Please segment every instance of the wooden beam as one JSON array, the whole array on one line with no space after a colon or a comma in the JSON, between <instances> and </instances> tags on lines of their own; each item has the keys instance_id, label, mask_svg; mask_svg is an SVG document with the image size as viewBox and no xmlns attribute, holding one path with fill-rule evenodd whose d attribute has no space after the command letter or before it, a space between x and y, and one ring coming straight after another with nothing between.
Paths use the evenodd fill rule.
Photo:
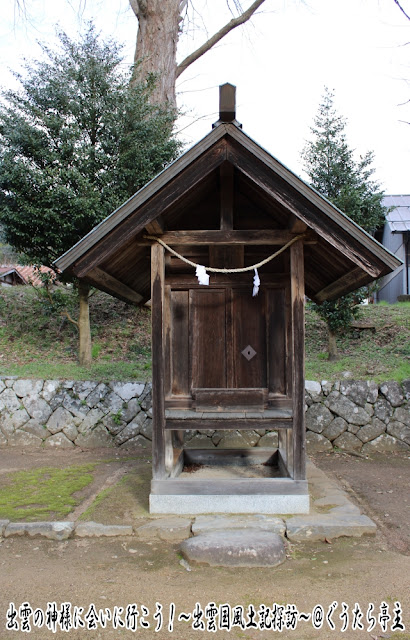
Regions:
<instances>
[{"instance_id":1,"label":"wooden beam","mask_svg":"<svg viewBox=\"0 0 410 640\"><path fill-rule=\"evenodd\" d=\"M207 230L193 231L189 230L173 231L168 231L161 235L161 240L170 245L203 245L220 244L224 245L229 244L262 245L282 246L299 234L284 230L254 230ZM307 233L303 240L307 244L317 244L317 239L316 235ZM153 241L141 238L141 240L136 240L136 245L147 245Z\"/></svg>"},{"instance_id":2,"label":"wooden beam","mask_svg":"<svg viewBox=\"0 0 410 640\"><path fill-rule=\"evenodd\" d=\"M291 429L284 429L278 431L278 445L279 459L284 469L280 469L285 471L285 475L293 478L294 474L293 457L293 433Z\"/></svg>"},{"instance_id":3,"label":"wooden beam","mask_svg":"<svg viewBox=\"0 0 410 640\"><path fill-rule=\"evenodd\" d=\"M74 266L91 248L102 240L119 226L136 210L138 210L165 187L179 177L188 168L199 159L208 157L213 146L226 148L224 140L227 125L222 125L212 130L210 134L181 156L128 200L96 227L71 249L56 261L58 268L63 271ZM157 215L163 212L158 211Z\"/></svg>"},{"instance_id":4,"label":"wooden beam","mask_svg":"<svg viewBox=\"0 0 410 640\"><path fill-rule=\"evenodd\" d=\"M146 230L148 234L156 235L160 235L164 233L165 229L165 223L162 216L160 214L158 217L148 223L145 227Z\"/></svg>"},{"instance_id":5,"label":"wooden beam","mask_svg":"<svg viewBox=\"0 0 410 640\"><path fill-rule=\"evenodd\" d=\"M126 299L131 302L137 304L143 301L143 296L103 270L99 268L95 268L87 274L87 279L91 280L98 287L99 285L103 289L112 291L112 295L116 294L123 299Z\"/></svg>"},{"instance_id":6,"label":"wooden beam","mask_svg":"<svg viewBox=\"0 0 410 640\"><path fill-rule=\"evenodd\" d=\"M212 407L214 411L218 411L216 407L224 407L231 406L239 408L251 406L252 410L259 406L262 411L267 401L268 390L264 388L246 388L210 389L202 388L198 389L192 388L192 395L196 402L197 411L204 407Z\"/></svg>"},{"instance_id":7,"label":"wooden beam","mask_svg":"<svg viewBox=\"0 0 410 640\"><path fill-rule=\"evenodd\" d=\"M293 479L303 481L306 477L306 440L304 410L304 354L305 350L304 341L304 267L303 242L299 241L290 246L291 268L291 304L292 358L292 391L293 413Z\"/></svg>"},{"instance_id":8,"label":"wooden beam","mask_svg":"<svg viewBox=\"0 0 410 640\"><path fill-rule=\"evenodd\" d=\"M169 206L174 205L186 196L187 192L204 180L207 175L219 167L226 157L226 142L222 140L194 163L186 168L174 181L168 183L148 201L129 213L128 217L124 219L96 244L81 257L73 268L74 274L79 277L85 276L90 270L104 262L120 249L123 245L145 228L148 223L166 210Z\"/></svg>"},{"instance_id":9,"label":"wooden beam","mask_svg":"<svg viewBox=\"0 0 410 640\"><path fill-rule=\"evenodd\" d=\"M360 287L363 280L363 284L368 281L367 274L364 274L362 269L358 268L355 268L344 276L324 288L315 295L315 301L320 303L326 300L330 300L338 297L340 291L345 291L346 287L350 287L354 290Z\"/></svg>"},{"instance_id":10,"label":"wooden beam","mask_svg":"<svg viewBox=\"0 0 410 640\"><path fill-rule=\"evenodd\" d=\"M363 244L357 243L347 229L342 228L341 224L345 218L340 214L340 223L336 222L329 217L324 221L323 212L312 206L307 199L303 199L300 193L295 192L266 166L259 162L254 156L244 153L243 149L238 149L233 145L228 145L227 159L234 164L236 169L244 174L256 185L271 197L289 213L293 214L302 220L321 237L334 247L355 264L368 273L371 278L378 278L382 271L382 267L380 262L373 257ZM347 221L346 227L352 225L351 221Z\"/></svg>"},{"instance_id":11,"label":"wooden beam","mask_svg":"<svg viewBox=\"0 0 410 640\"><path fill-rule=\"evenodd\" d=\"M233 230L233 216L234 194L234 167L229 163L223 163L220 168L220 230Z\"/></svg>"},{"instance_id":12,"label":"wooden beam","mask_svg":"<svg viewBox=\"0 0 410 640\"><path fill-rule=\"evenodd\" d=\"M292 428L292 419L280 418L250 418L216 419L206 418L206 413L204 413L202 418L194 419L173 419L167 418L165 430L196 430L199 428L202 430L239 430L268 429L274 430L279 429L284 429L288 430Z\"/></svg>"},{"instance_id":13,"label":"wooden beam","mask_svg":"<svg viewBox=\"0 0 410 640\"><path fill-rule=\"evenodd\" d=\"M301 233L305 232L308 228L305 222L298 217L294 214L290 214L289 217L288 224L288 228L291 232L296 233Z\"/></svg>"},{"instance_id":14,"label":"wooden beam","mask_svg":"<svg viewBox=\"0 0 410 640\"><path fill-rule=\"evenodd\" d=\"M173 456L170 441L172 436L165 436L165 399L164 386L165 382L163 325L164 315L164 289L165 269L164 250L161 245L154 243L151 250L151 287L152 315L152 396L153 426L152 446L153 466L153 479L163 479L169 475L169 469L173 462Z\"/></svg>"},{"instance_id":15,"label":"wooden beam","mask_svg":"<svg viewBox=\"0 0 410 640\"><path fill-rule=\"evenodd\" d=\"M237 127L231 124L226 124L226 130L233 143L233 146L240 147L247 150L253 160L254 169L258 173L261 166L277 176L286 189L299 193L303 200L299 200L302 205L299 212L294 213L306 221L309 227L316 227L317 214L314 210L321 210L326 218L322 218L322 226L325 230L329 226L334 230L334 222L343 234L347 233L347 244L354 242L355 248L359 246L358 255L360 255L360 249L378 263L381 275L385 274L399 266L400 261L377 242L359 226L351 220L313 189L309 186L245 134ZM228 160L232 162L232 157L230 153L231 144L228 148ZM313 212L313 217L309 216L309 212ZM322 235L319 227L318 234Z\"/></svg>"},{"instance_id":16,"label":"wooden beam","mask_svg":"<svg viewBox=\"0 0 410 640\"><path fill-rule=\"evenodd\" d=\"M222 286L243 285L248 286L252 280L253 274L250 278L249 272L243 273L227 274L217 273L213 273L210 282L210 286ZM192 267L192 274L175 274L167 275L166 281L174 290L199 287L201 288L195 275L195 271ZM271 285L276 287L280 287L286 285L288 274L265 274L261 273L260 277L262 285Z\"/></svg>"}]
</instances>

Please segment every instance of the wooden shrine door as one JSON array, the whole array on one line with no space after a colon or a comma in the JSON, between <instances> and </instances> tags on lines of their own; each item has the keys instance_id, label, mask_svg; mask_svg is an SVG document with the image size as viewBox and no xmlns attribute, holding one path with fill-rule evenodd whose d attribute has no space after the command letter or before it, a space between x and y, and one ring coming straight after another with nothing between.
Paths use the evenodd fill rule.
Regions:
<instances>
[{"instance_id":1,"label":"wooden shrine door","mask_svg":"<svg viewBox=\"0 0 410 640\"><path fill-rule=\"evenodd\" d=\"M240 407L249 407L260 410L267 406L271 397L286 396L289 389L287 343L287 292L285 287L262 286L258 295L253 298L251 286L219 286L215 285L169 291L170 311L170 355L169 380L167 398L174 399L187 400L187 407L205 410L233 410Z\"/></svg>"}]
</instances>

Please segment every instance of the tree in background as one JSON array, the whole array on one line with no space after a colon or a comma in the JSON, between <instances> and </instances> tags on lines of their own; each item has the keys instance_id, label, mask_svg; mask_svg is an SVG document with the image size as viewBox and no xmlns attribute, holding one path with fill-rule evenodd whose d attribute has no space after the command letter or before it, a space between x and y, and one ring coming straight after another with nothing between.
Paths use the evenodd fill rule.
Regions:
<instances>
[{"instance_id":1,"label":"tree in background","mask_svg":"<svg viewBox=\"0 0 410 640\"><path fill-rule=\"evenodd\" d=\"M312 128L313 139L306 143L302 155L305 170L312 186L355 222L368 232L373 233L384 223L385 210L382 204L383 193L378 182L372 178L375 170L372 166L374 156L372 152L367 153L356 162L354 152L348 145L345 132L346 120L336 112L334 105L334 94L326 88ZM340 330L348 328L359 310L358 306L366 296L366 289L359 289L358 291L334 300L312 305L327 324L329 342L328 346L329 360L338 358L336 336Z\"/></svg>"},{"instance_id":2,"label":"tree in background","mask_svg":"<svg viewBox=\"0 0 410 640\"><path fill-rule=\"evenodd\" d=\"M130 73L124 71L120 47L112 41L101 41L92 24L77 42L59 32L59 49L55 52L43 46L44 59L26 65L24 75L16 74L21 90L3 92L3 104L0 108L0 223L3 228L6 242L25 255L34 263L52 266L54 260L75 244L95 226L176 157L179 146L173 135L174 113L164 107L150 104L150 97L156 85L151 75L145 81L130 87ZM78 282L79 308L80 364L89 365L91 361L91 346L88 305L90 286L84 282Z\"/></svg>"},{"instance_id":3,"label":"tree in background","mask_svg":"<svg viewBox=\"0 0 410 640\"><path fill-rule=\"evenodd\" d=\"M18 254L10 245L6 243L4 235L4 231L0 225L0 266L5 266L17 263L20 258Z\"/></svg>"},{"instance_id":4,"label":"tree in background","mask_svg":"<svg viewBox=\"0 0 410 640\"><path fill-rule=\"evenodd\" d=\"M201 46L186 57L181 63L177 64L177 48L179 37L184 30L184 26L192 17L189 12L195 13L192 0L129 0L130 5L138 20L138 28L135 55L135 67L134 80L143 79L150 73L155 73L158 78L157 87L153 96L158 103L167 103L175 107L176 103L175 86L177 78L194 62L208 51L223 38L234 29L248 21L265 0L254 0L245 11L242 7L240 0L233 0L232 19L204 42ZM227 0L228 8L232 4Z\"/></svg>"},{"instance_id":5,"label":"tree in background","mask_svg":"<svg viewBox=\"0 0 410 640\"><path fill-rule=\"evenodd\" d=\"M177 48L180 35L201 16L194 5L196 0L129 0L129 4L138 21L138 25L132 82L144 81L153 73L157 79L151 98L152 103L171 105L172 109L176 107L176 99L175 86L177 78L193 63L213 47L232 31L249 20L265 0L253 0L246 10L242 8L241 0L226 0L226 4L233 17L198 48L187 56L181 63L177 64ZM27 10L34 4L32 0L14 0L17 10L27 18ZM79 13L85 7L87 0L66 0L70 6L77 6ZM216 11L221 0L215 2Z\"/></svg>"}]
</instances>

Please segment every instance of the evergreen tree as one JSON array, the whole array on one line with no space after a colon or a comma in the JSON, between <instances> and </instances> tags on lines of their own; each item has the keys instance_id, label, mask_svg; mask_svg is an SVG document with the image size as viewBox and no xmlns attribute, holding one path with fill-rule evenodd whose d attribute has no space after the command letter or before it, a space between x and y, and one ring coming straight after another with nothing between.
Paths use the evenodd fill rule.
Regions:
<instances>
[{"instance_id":1,"label":"evergreen tree","mask_svg":"<svg viewBox=\"0 0 410 640\"><path fill-rule=\"evenodd\" d=\"M372 165L374 157L372 152L367 153L356 162L354 152L348 145L345 132L346 120L336 112L334 105L334 94L326 88L311 130L314 138L306 144L302 153L302 160L311 185L344 213L369 233L373 233L384 223L385 211L382 205L383 192L378 182L372 179L375 171ZM366 292L364 288L335 300L311 305L327 323L329 339L329 359L337 359L336 335L340 330L348 328L359 309L358 304L364 299Z\"/></svg>"},{"instance_id":2,"label":"evergreen tree","mask_svg":"<svg viewBox=\"0 0 410 640\"><path fill-rule=\"evenodd\" d=\"M130 87L131 72L125 72L120 47L113 41L101 41L92 24L78 41L71 40L63 31L59 33L59 48L55 51L43 46L44 59L26 64L24 75L15 74L20 84L20 90L3 92L3 103L0 107L0 221L7 242L35 263L51 266L54 260L70 248L103 219L176 157L179 146L172 134L175 114L161 106L150 105L149 99L155 84L152 76L146 82ZM91 357L88 318L89 286L80 282L80 363L89 364Z\"/></svg>"}]
</instances>

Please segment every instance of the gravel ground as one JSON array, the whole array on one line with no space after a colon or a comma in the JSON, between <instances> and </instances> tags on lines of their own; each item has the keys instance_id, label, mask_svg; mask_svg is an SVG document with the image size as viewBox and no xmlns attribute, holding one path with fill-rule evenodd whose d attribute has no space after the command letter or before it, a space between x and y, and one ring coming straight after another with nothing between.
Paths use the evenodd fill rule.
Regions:
<instances>
[{"instance_id":1,"label":"gravel ground","mask_svg":"<svg viewBox=\"0 0 410 640\"><path fill-rule=\"evenodd\" d=\"M7 538L0 541L0 639L25 638L45 639L50 638L122 640L135 637L186 640L209 636L209 632L192 628L192 614L198 602L204 612L209 603L244 607L245 624L252 624L252 606L258 624L264 604L272 610L275 602L290 613L293 604L299 612L310 616L316 605L321 605L326 616L336 601L333 618L335 630L324 620L321 628L314 628L311 621L299 617L296 629L284 628L280 637L301 640L340 638L348 639L410 639L410 575L408 501L409 461L408 456L391 454L368 460L340 454L325 455L315 456L315 463L345 487L366 513L381 525L376 536L358 539L342 538L329 543L323 542L287 545L287 562L273 569L212 568L182 564L177 545L156 541L140 542L136 538L90 539L72 539L62 542L23 538ZM124 487L94 519L115 521L147 517L146 508L149 462L146 453L136 456L114 450L79 452L28 452L24 454L9 449L0 451L0 467L3 471L50 465L67 465L93 461L98 463L100 482L107 482L107 468L113 474L121 463L126 464L130 483L120 482L117 487ZM92 626L92 604L106 616L113 615L115 606L125 608L121 619L126 622L126 605L135 603L141 615L144 606L150 611L145 617L151 627L142 629L139 621L137 633L125 628L113 629L113 621L108 619L103 629L101 614L95 629L73 629L64 632L57 623L55 634L45 626L32 628L31 633L6 628L7 621L22 622L25 601L33 609L45 611L55 602L58 610L65 603L84 608L82 619L88 614L85 624ZM231 631L219 630L212 637L256 640L272 638L273 630L233 626ZM353 629L353 609L361 610L363 629ZM384 629L377 618L387 605L391 618ZM172 632L168 627L171 602L176 606ZM204 625L211 624L212 607L208 607L208 618L203 614ZM178 620L181 611L191 615L189 621ZM345 616L346 606L349 614L347 629L342 633ZM392 629L395 621L406 626L406 630ZM7 611L12 612L11 601L16 609L16 617L7 617ZM139 474L146 479L139 483L130 481ZM160 604L163 616L161 629L156 633L155 627L161 623ZM403 615L394 614L399 604ZM89 493L99 491L95 484ZM373 628L372 615L377 619Z\"/></svg>"}]
</instances>

